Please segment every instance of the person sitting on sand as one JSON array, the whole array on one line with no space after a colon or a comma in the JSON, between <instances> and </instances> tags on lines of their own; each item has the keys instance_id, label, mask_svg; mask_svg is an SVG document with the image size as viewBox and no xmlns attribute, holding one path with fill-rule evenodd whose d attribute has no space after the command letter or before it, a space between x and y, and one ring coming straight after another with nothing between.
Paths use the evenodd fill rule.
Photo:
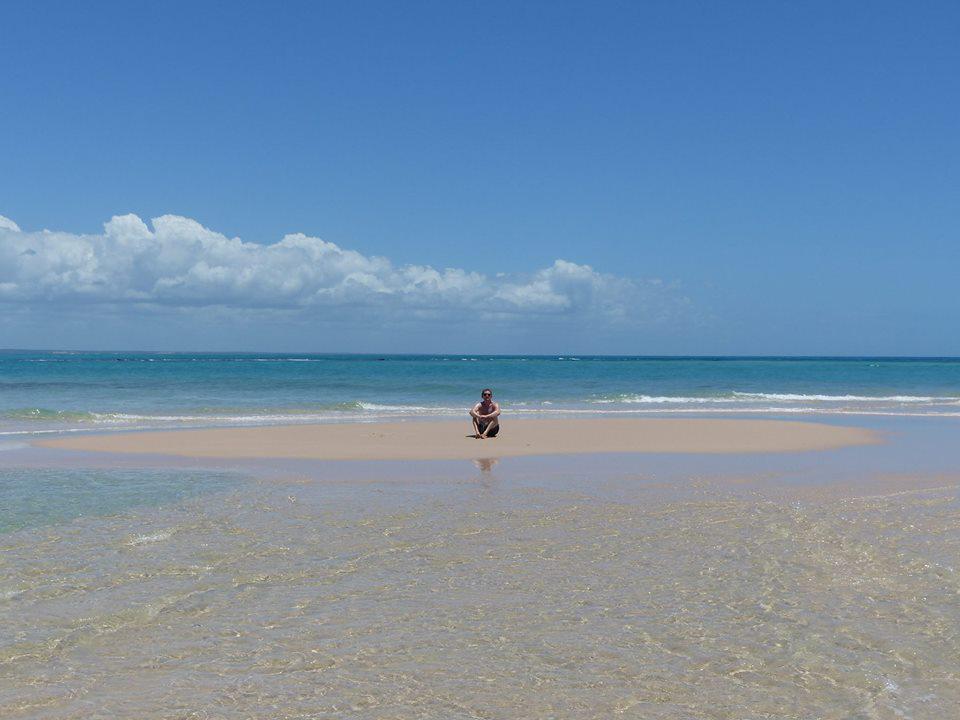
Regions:
<instances>
[{"instance_id":1,"label":"person sitting on sand","mask_svg":"<svg viewBox=\"0 0 960 720\"><path fill-rule=\"evenodd\" d=\"M485 439L489 437L497 437L500 427L498 418L501 412L498 404L492 398L492 390L485 388L481 394L481 401L476 404L470 412L475 430L475 438L480 439Z\"/></svg>"}]
</instances>

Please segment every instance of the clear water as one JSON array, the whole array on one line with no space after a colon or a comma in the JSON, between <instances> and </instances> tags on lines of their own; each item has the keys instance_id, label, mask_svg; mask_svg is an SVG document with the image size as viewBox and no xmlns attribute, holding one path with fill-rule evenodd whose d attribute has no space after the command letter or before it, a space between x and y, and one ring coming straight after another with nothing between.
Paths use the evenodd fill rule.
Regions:
<instances>
[{"instance_id":1,"label":"clear water","mask_svg":"<svg viewBox=\"0 0 960 720\"><path fill-rule=\"evenodd\" d=\"M960 566L960 492L956 478L922 477L913 482L856 477L860 448L814 455L755 458L516 458L496 463L336 464L301 466L227 486L195 469L129 471L111 477L155 489L161 472L183 472L198 490L174 502L116 505L0 534L0 717L7 718L411 718L655 718L675 720L838 718L937 720L953 716L960 702ZM77 467L90 501L109 497L91 476L111 470ZM884 467L885 457L864 457L868 468ZM932 420L950 433L953 419ZM49 489L68 484L64 474Z\"/></svg>"},{"instance_id":2,"label":"clear water","mask_svg":"<svg viewBox=\"0 0 960 720\"><path fill-rule=\"evenodd\" d=\"M0 437L73 430L371 420L462 415L486 385L492 387L505 410L518 415L684 413L770 413L789 414L960 415L960 359L883 359L697 358L290 355L248 354L57 353L8 351L0 353Z\"/></svg>"},{"instance_id":3,"label":"clear water","mask_svg":"<svg viewBox=\"0 0 960 720\"><path fill-rule=\"evenodd\" d=\"M228 473L174 469L138 469L134 470L54 467L44 468L0 467L0 534L31 527L48 525L57 526L83 517L112 515L134 507L157 507L178 502L195 495L217 491L236 484L238 478Z\"/></svg>"}]
</instances>

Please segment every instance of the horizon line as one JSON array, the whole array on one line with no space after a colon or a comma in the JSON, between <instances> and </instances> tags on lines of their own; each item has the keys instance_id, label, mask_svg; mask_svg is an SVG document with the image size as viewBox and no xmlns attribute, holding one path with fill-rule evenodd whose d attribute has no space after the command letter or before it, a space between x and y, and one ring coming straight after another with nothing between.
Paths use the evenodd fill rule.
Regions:
<instances>
[{"instance_id":1,"label":"horizon line","mask_svg":"<svg viewBox=\"0 0 960 720\"><path fill-rule=\"evenodd\" d=\"M432 356L467 356L493 358L529 357L546 358L588 357L593 358L676 359L752 359L817 360L960 360L960 356L948 355L864 355L850 354L824 355L766 354L676 354L588 353L566 352L544 353L485 353L463 352L424 352L418 353L396 352L301 351L239 350L168 350L28 348L11 348L0 348L0 353L12 353L23 352L73 354L183 354L206 355L270 355L281 356L294 355L422 358Z\"/></svg>"}]
</instances>

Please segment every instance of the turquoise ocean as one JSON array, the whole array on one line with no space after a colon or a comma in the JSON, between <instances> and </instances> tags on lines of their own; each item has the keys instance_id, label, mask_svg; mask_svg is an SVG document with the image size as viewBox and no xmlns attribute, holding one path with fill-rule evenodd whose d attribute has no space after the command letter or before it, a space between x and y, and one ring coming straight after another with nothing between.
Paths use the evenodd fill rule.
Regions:
<instances>
[{"instance_id":1,"label":"turquoise ocean","mask_svg":"<svg viewBox=\"0 0 960 720\"><path fill-rule=\"evenodd\" d=\"M712 414L723 413L869 415L960 415L960 358L628 357L572 356L222 354L4 351L0 355L0 439L63 432L318 422L350 422L463 416L484 386L492 387L507 416L547 417L562 415L605 416L653 414Z\"/></svg>"}]
</instances>

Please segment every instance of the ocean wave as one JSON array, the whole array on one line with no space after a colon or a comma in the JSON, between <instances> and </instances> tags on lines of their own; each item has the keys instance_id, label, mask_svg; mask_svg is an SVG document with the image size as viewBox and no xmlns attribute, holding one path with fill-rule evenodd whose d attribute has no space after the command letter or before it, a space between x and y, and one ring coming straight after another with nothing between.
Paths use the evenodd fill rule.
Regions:
<instances>
[{"instance_id":1,"label":"ocean wave","mask_svg":"<svg viewBox=\"0 0 960 720\"><path fill-rule=\"evenodd\" d=\"M842 402L867 403L938 404L960 404L960 396L926 396L898 395L880 396L774 393L742 392L735 391L729 394L710 396L655 396L639 394L621 394L589 398L587 402L597 404L719 404L756 403L765 401L788 402L813 402L836 403Z\"/></svg>"},{"instance_id":2,"label":"ocean wave","mask_svg":"<svg viewBox=\"0 0 960 720\"><path fill-rule=\"evenodd\" d=\"M598 404L692 404L729 403L735 400L730 397L698 397L676 396L653 396L638 394L621 394L610 396L604 396L588 399L587 402Z\"/></svg>"},{"instance_id":3,"label":"ocean wave","mask_svg":"<svg viewBox=\"0 0 960 720\"><path fill-rule=\"evenodd\" d=\"M758 393L734 392L733 395L739 398L758 400L837 402L886 402L909 403L955 403L960 404L960 396L923 396L901 395L879 396L853 395L800 394L780 393Z\"/></svg>"},{"instance_id":4,"label":"ocean wave","mask_svg":"<svg viewBox=\"0 0 960 720\"><path fill-rule=\"evenodd\" d=\"M23 436L46 435L53 435L65 433L84 432L88 432L90 429L80 428L60 428L56 429L22 430L0 430L0 436Z\"/></svg>"},{"instance_id":5,"label":"ocean wave","mask_svg":"<svg viewBox=\"0 0 960 720\"><path fill-rule=\"evenodd\" d=\"M316 424L331 424L347 422L408 421L459 418L467 420L465 408L386 406L373 405L365 411L318 414L295 412L281 414L159 415L116 413L100 413L98 422L31 429L0 427L0 437L21 437L54 435L63 433L146 430L182 428ZM517 418L610 417L691 415L846 416L932 417L960 417L960 410L945 410L937 408L912 409L783 405L753 406L672 406L609 408L557 407L526 407L506 408L510 415Z\"/></svg>"},{"instance_id":6,"label":"ocean wave","mask_svg":"<svg viewBox=\"0 0 960 720\"><path fill-rule=\"evenodd\" d=\"M97 413L82 411L58 410L43 408L16 408L0 412L0 417L11 420L32 421L53 421L80 422L95 421Z\"/></svg>"},{"instance_id":7,"label":"ocean wave","mask_svg":"<svg viewBox=\"0 0 960 720\"><path fill-rule=\"evenodd\" d=\"M358 405L363 410L379 412L403 412L420 413L437 412L443 414L454 412L461 413L467 412L465 408L458 408L438 406L391 405L368 402L359 402Z\"/></svg>"},{"instance_id":8,"label":"ocean wave","mask_svg":"<svg viewBox=\"0 0 960 720\"><path fill-rule=\"evenodd\" d=\"M24 436L68 432L159 429L230 426L292 425L296 424L466 418L467 407L450 404L423 405L356 400L331 403L289 407L197 407L152 411L146 410L87 411L43 408L16 408L0 412L0 436ZM527 399L503 405L505 412L516 417L619 416L664 414L871 415L960 417L960 396L886 395L767 393L737 391L714 396L622 394L592 397L585 400L557 400Z\"/></svg>"},{"instance_id":9,"label":"ocean wave","mask_svg":"<svg viewBox=\"0 0 960 720\"><path fill-rule=\"evenodd\" d=\"M46 434L66 431L155 429L175 427L300 424L346 421L358 421L384 418L418 416L423 417L441 417L467 414L466 408L383 404L359 401L350 401L310 407L258 408L202 408L180 412L111 412L54 410L38 408L23 408L0 412L0 435L23 435ZM8 421L7 427L2 427L2 420Z\"/></svg>"},{"instance_id":10,"label":"ocean wave","mask_svg":"<svg viewBox=\"0 0 960 720\"><path fill-rule=\"evenodd\" d=\"M218 407L187 410L181 413L153 413L62 410L43 408L17 408L0 411L0 418L15 421L98 423L117 421L139 421L146 420L169 421L220 420L263 418L273 419L282 418L306 418L325 417L330 413L359 412L372 410L381 411L429 411L443 408L375 404L359 401L347 401L303 407L261 408Z\"/></svg>"},{"instance_id":11,"label":"ocean wave","mask_svg":"<svg viewBox=\"0 0 960 720\"><path fill-rule=\"evenodd\" d=\"M514 413L517 417L550 415L555 416L628 416L647 415L658 416L682 414L693 415L704 415L711 414L733 416L747 414L782 415L831 415L911 417L960 417L960 411L925 410L921 411L903 411L892 409L846 408L804 406L766 406L764 407L687 407L600 409L565 408L520 409Z\"/></svg>"}]
</instances>

